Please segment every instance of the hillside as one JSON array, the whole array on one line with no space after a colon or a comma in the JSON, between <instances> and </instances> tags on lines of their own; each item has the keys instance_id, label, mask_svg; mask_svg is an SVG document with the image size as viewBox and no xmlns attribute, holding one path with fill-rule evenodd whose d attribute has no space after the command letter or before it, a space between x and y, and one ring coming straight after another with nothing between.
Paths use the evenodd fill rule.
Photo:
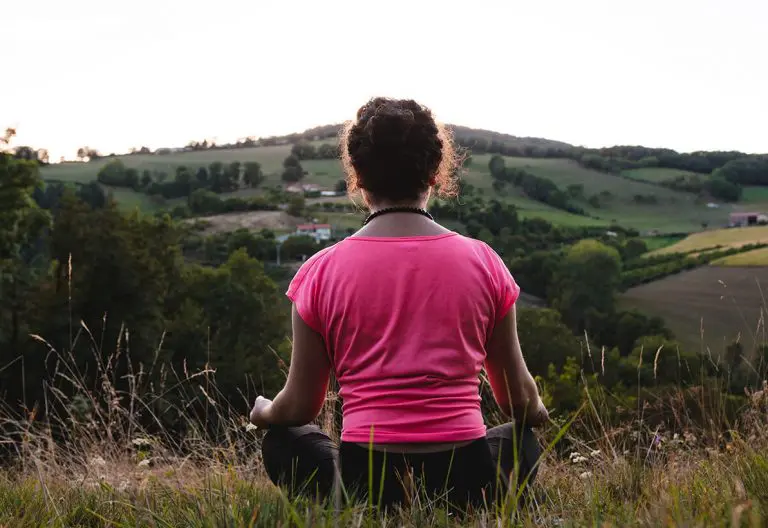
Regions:
<instances>
[{"instance_id":1,"label":"hillside","mask_svg":"<svg viewBox=\"0 0 768 528\"><path fill-rule=\"evenodd\" d=\"M477 154L472 157L463 175L464 181L474 186L484 194L514 204L524 218L541 218L558 225L587 226L608 226L616 224L645 232L674 233L698 231L704 225L725 225L727 218L727 208L709 209L693 194L670 189L642 181L637 181L584 167L571 159L553 158L504 157L508 167L519 168L537 176L551 180L562 190L580 186L583 196L573 200L587 215L576 215L528 198L519 188L509 187L502 191L494 190L488 166L491 154ZM126 166L140 171L163 172L172 176L178 166L185 166L193 172L216 161L223 163L256 161L261 164L265 179L260 188L281 186L282 161L290 154L291 144L256 147L202 150L161 154L136 154L117 156ZM101 158L90 162L54 164L43 168L42 175L45 180L70 182L83 184L95 180L99 170L113 158ZM343 176L340 163L334 159L302 160L302 166L307 173L304 182L332 190ZM151 211L164 207L163 202L129 189L111 189L115 198L127 207ZM241 189L230 196L248 197L262 194L260 189ZM316 140L313 145L327 144L330 140ZM597 206L587 200L593 197L600 200Z\"/></svg>"},{"instance_id":2,"label":"hillside","mask_svg":"<svg viewBox=\"0 0 768 528\"><path fill-rule=\"evenodd\" d=\"M625 309L634 308L651 315L662 317L677 339L690 350L710 350L713 356L723 353L725 346L739 339L748 354L757 346L764 344L764 320L768 287L768 267L752 268L707 266L675 275L631 289L620 296L620 306Z\"/></svg>"}]
</instances>

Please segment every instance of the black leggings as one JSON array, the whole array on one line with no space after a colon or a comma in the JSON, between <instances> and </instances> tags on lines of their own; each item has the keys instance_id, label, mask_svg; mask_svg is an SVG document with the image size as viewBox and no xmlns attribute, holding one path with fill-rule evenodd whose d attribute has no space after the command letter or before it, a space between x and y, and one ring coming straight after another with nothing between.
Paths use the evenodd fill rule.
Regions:
<instances>
[{"instance_id":1,"label":"black leggings","mask_svg":"<svg viewBox=\"0 0 768 528\"><path fill-rule=\"evenodd\" d=\"M431 453L398 453L370 450L353 443L342 442L339 448L315 425L296 427L273 427L265 435L262 446L264 464L272 482L286 489L289 494L315 496L324 499L329 497L339 475L344 491L351 497L367 500L371 489L371 503L383 506L408 502L410 497L426 492L427 496L447 499L450 503L459 506L470 504L480 506L506 497L509 490L513 497L536 477L538 459L541 453L538 442L530 428L506 424L488 430L486 436L459 448ZM514 474L517 463L517 486L510 490L509 479Z\"/></svg>"}]
</instances>

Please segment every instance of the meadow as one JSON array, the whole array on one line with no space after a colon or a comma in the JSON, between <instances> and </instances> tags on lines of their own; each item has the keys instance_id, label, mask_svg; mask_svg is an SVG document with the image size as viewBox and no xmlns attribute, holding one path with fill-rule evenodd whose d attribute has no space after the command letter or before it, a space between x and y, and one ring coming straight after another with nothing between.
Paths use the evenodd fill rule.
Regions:
<instances>
[{"instance_id":1,"label":"meadow","mask_svg":"<svg viewBox=\"0 0 768 528\"><path fill-rule=\"evenodd\" d=\"M686 178L693 177L703 177L703 175L689 171L674 169L654 167L649 168L631 169L622 171L621 174L624 177L639 181L655 183L662 183L670 181L682 176Z\"/></svg>"},{"instance_id":2,"label":"meadow","mask_svg":"<svg viewBox=\"0 0 768 528\"><path fill-rule=\"evenodd\" d=\"M107 374L96 388L87 385L65 352L51 351L62 360L59 381L79 388L79 396L70 399L51 387L50 397L60 403L40 421L28 413L20 417L5 404L0 407L3 429L2 446L11 451L13 462L0 470L0 526L27 527L214 527L329 526L456 527L561 526L644 527L669 526L764 526L768 518L768 388L752 393L735 421L728 422L725 401L708 402L700 419L693 418L698 393L679 387L665 400L639 412L636 420L617 422L606 409L605 394L597 387L585 386L586 403L572 416L558 418L538 432L544 452L529 500L515 509L513 495L501 504L468 511L452 508L439 497L427 497L414 492L405 506L382 512L369 503L343 499L343 494L327 502L291 497L268 481L260 456L261 433L246 425L247 394L241 402L225 402L216 388L215 371L173 372L174 386L156 392L139 372L129 390L120 390ZM182 438L161 426L161 416L149 413L150 429L142 415L161 407L184 416L186 435ZM666 406L678 408L686 400L692 408L680 414L672 428L664 428L643 419ZM332 392L317 423L336 438L338 398ZM185 407L204 393L205 413L197 413ZM95 365L99 371L116 359L113 352ZM487 417L492 424L499 418L492 413ZM727 436L718 426L727 422Z\"/></svg>"}]
</instances>

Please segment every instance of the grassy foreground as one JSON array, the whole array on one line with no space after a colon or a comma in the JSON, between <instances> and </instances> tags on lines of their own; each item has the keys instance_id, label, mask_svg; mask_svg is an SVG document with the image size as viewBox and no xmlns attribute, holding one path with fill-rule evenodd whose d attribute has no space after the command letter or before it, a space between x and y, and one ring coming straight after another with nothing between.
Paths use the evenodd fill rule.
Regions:
<instances>
[{"instance_id":1,"label":"grassy foreground","mask_svg":"<svg viewBox=\"0 0 768 528\"><path fill-rule=\"evenodd\" d=\"M495 511L472 512L463 518L446 512L439 504L419 503L407 510L378 514L359 504L337 509L307 502L289 502L258 473L221 465L213 461L206 466L181 462L153 468L129 465L127 460L85 459L69 468L52 467L36 463L29 474L9 472L0 477L0 523L6 526L288 526L328 525L351 526L371 525L394 526L512 526L765 526L768 503L768 457L742 441L725 453L706 453L683 447L664 463L629 462L626 458L592 457L586 464L548 463L542 468L541 487L546 491L541 505L526 508L517 517L510 511L504 518Z\"/></svg>"},{"instance_id":2,"label":"grassy foreground","mask_svg":"<svg viewBox=\"0 0 768 528\"><path fill-rule=\"evenodd\" d=\"M585 388L585 405L571 418L562 417L540 432L545 450L531 500L518 511L507 504L469 512L450 511L441 499L413 495L407 508L381 512L361 502L336 501L329 504L290 499L268 481L260 457L260 434L247 425L248 393L239 402L226 401L216 387L213 365L196 372L175 372L169 366L161 380L151 379L143 368L130 374L130 383L122 386L111 370L120 350L103 360L94 348L96 387L80 375L71 353L54 351L42 338L33 335L57 358L59 367L46 395L45 416L36 408L17 407L9 401L0 401L0 527L122 527L381 526L406 527L472 526L765 526L768 521L768 385L750 394L736 421L730 420L717 400L708 400L698 388L678 389L649 407L638 408L629 422L613 418L605 392L597 387ZM335 439L338 401L332 393L318 422ZM665 410L675 418L664 427L650 422L651 411Z\"/></svg>"}]
</instances>

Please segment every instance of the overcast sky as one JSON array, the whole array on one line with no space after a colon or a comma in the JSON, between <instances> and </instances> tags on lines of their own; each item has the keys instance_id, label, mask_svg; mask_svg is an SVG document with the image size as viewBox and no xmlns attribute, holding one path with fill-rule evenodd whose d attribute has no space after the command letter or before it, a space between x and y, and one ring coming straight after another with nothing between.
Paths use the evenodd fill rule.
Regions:
<instances>
[{"instance_id":1,"label":"overcast sky","mask_svg":"<svg viewBox=\"0 0 768 528\"><path fill-rule=\"evenodd\" d=\"M412 97L433 108L440 120L524 136L538 136L595 147L617 144L664 146L686 151L702 149L733 149L768 153L768 0L513 0L458 2L413 0L348 1L232 0L202 1L4 0L0 6L0 50L4 57L0 89L0 126L18 126L18 143L49 148L53 156L73 156L78 146L88 145L104 152L122 152L133 146L180 146L192 139L217 137L222 142L240 137L284 134L350 118L359 105L373 95Z\"/></svg>"}]
</instances>

